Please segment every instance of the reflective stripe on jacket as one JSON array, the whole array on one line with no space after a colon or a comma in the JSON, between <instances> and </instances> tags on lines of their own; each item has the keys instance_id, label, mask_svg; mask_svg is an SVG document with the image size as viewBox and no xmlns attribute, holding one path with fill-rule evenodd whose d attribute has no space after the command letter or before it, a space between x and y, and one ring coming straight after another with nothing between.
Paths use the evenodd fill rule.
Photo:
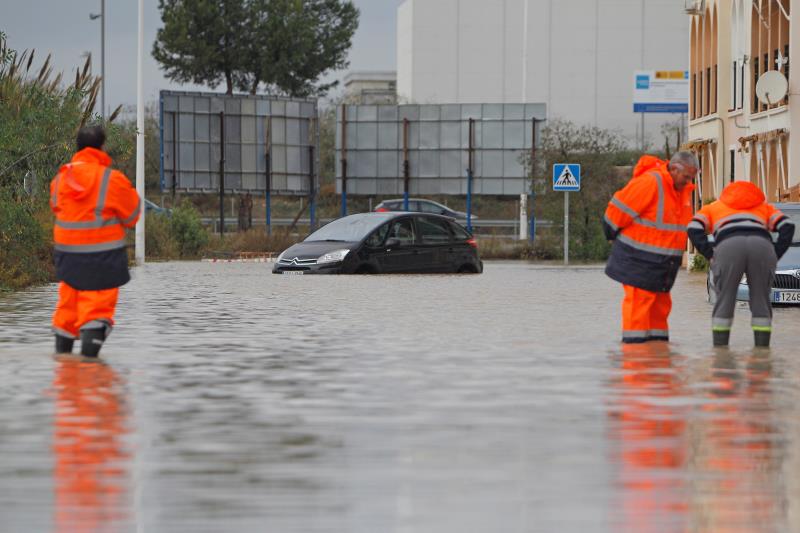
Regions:
<instances>
[{"instance_id":1,"label":"reflective stripe on jacket","mask_svg":"<svg viewBox=\"0 0 800 533\"><path fill-rule=\"evenodd\" d=\"M690 227L701 229L706 233L713 234L717 242L726 233L737 230L759 230L769 237L769 232L777 231L777 226L783 223L789 222L786 216L779 210L768 203L762 191L755 185L749 182L735 182L725 187L720 199L705 206L695 214L690 223Z\"/></svg>"},{"instance_id":2,"label":"reflective stripe on jacket","mask_svg":"<svg viewBox=\"0 0 800 533\"><path fill-rule=\"evenodd\" d=\"M128 179L121 173L110 168L111 160L107 154L94 148L86 148L76 153L70 163L63 166L50 184L51 208L55 215L54 240L56 251L74 253L91 253L107 251L125 247L125 229L134 227L141 212L141 201Z\"/></svg>"},{"instance_id":3,"label":"reflective stripe on jacket","mask_svg":"<svg viewBox=\"0 0 800 533\"><path fill-rule=\"evenodd\" d=\"M695 188L689 183L680 191L675 190L673 180L667 169L667 162L651 156L643 156L635 168L633 177L625 187L616 193L609 203L603 219L615 241L606 269L607 275L621 283L656 292L666 292L670 290L681 264L686 245L686 226L691 217L691 193Z\"/></svg>"},{"instance_id":4,"label":"reflective stripe on jacket","mask_svg":"<svg viewBox=\"0 0 800 533\"><path fill-rule=\"evenodd\" d=\"M689 234L694 244L702 254L709 258L713 256L713 248L707 241L705 234L714 234L715 244L733 235L753 234L760 235L772 241L771 232L779 232L779 242L776 246L776 252L780 258L788 247L794 232L794 224L786 215L767 202L764 193L753 183L741 181L732 183L726 186L719 199L704 207L694 215L688 226Z\"/></svg>"}]
</instances>

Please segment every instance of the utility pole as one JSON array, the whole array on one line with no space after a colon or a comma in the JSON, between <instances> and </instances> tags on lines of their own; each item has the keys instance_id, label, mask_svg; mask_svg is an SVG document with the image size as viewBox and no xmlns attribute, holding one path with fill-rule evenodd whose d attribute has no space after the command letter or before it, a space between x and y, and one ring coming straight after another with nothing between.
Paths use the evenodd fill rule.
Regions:
<instances>
[{"instance_id":1,"label":"utility pole","mask_svg":"<svg viewBox=\"0 0 800 533\"><path fill-rule=\"evenodd\" d=\"M136 189L140 199L141 213L135 229L135 259L137 265L143 265L145 261L145 212L144 201L145 197L144 154L145 145L144 140L144 114L143 81L144 32L144 0L138 0L138 40L137 63L137 122L136 165Z\"/></svg>"},{"instance_id":2,"label":"utility pole","mask_svg":"<svg viewBox=\"0 0 800 533\"><path fill-rule=\"evenodd\" d=\"M101 115L104 122L106 117L106 106L105 101L106 97L105 74L105 0L101 0L101 9L100 14L90 14L89 16L91 20L95 20L99 18L101 21Z\"/></svg>"}]
</instances>

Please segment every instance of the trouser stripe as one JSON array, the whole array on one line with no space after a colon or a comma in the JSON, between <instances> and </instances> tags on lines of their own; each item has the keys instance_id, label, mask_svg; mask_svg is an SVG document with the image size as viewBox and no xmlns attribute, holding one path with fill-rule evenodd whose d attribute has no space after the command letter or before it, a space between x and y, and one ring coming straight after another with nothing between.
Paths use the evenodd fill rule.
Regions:
<instances>
[{"instance_id":1,"label":"trouser stripe","mask_svg":"<svg viewBox=\"0 0 800 533\"><path fill-rule=\"evenodd\" d=\"M70 339L76 339L75 335L67 331L60 328L54 327L53 326L52 331L57 335Z\"/></svg>"}]
</instances>

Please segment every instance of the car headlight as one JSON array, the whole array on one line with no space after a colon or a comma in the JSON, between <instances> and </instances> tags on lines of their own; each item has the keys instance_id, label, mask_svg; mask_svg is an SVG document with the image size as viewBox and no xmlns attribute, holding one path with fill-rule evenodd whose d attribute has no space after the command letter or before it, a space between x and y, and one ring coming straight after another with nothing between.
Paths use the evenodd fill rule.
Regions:
<instances>
[{"instance_id":1,"label":"car headlight","mask_svg":"<svg viewBox=\"0 0 800 533\"><path fill-rule=\"evenodd\" d=\"M339 262L343 261L346 256L351 250L347 249L334 250L336 251L329 252L317 258L317 264L323 264Z\"/></svg>"},{"instance_id":2,"label":"car headlight","mask_svg":"<svg viewBox=\"0 0 800 533\"><path fill-rule=\"evenodd\" d=\"M278 262L280 262L282 258L283 258L286 253L287 250L284 251L280 253L280 254L275 261Z\"/></svg>"}]
</instances>

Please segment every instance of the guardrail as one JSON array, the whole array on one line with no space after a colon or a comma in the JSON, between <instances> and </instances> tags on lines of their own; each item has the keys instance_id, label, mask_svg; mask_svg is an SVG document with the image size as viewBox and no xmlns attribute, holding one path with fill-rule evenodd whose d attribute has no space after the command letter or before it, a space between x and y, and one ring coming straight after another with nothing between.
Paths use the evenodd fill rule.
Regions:
<instances>
[{"instance_id":1,"label":"guardrail","mask_svg":"<svg viewBox=\"0 0 800 533\"><path fill-rule=\"evenodd\" d=\"M473 219L472 223L475 236L485 235L489 233L480 231L482 229L511 229L507 234L491 234L500 237L516 238L519 233L519 219ZM211 228L212 233L219 233L219 217L200 217L203 225ZM225 217L225 232L238 232L238 217ZM272 227L282 227L289 226L294 222L294 218L283 218L271 217L271 223ZM536 220L536 228L542 228L561 227L549 220ZM266 227L266 218L253 218L253 228ZM300 218L297 222L297 226L307 228L310 224L310 218ZM316 220L319 226L325 225L336 218L321 218Z\"/></svg>"}]
</instances>

